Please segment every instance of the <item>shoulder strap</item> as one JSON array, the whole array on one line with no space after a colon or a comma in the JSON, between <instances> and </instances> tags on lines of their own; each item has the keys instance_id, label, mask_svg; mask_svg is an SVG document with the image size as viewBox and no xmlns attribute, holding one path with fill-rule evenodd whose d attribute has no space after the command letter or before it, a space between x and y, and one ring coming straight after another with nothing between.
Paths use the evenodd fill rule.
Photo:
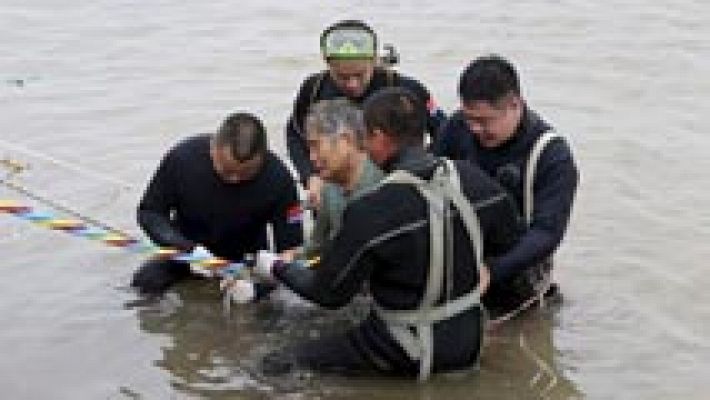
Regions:
<instances>
[{"instance_id":1,"label":"shoulder strap","mask_svg":"<svg viewBox=\"0 0 710 400\"><path fill-rule=\"evenodd\" d=\"M387 176L378 186L389 184L406 184L414 186L428 203L430 231L430 257L427 281L419 308L415 310L385 310L374 304L375 311L386 323L387 328L394 338L411 358L419 361L419 380L427 380L432 368L434 352L433 343L433 323L453 317L457 314L480 304L480 293L477 287L464 295L453 300L445 299L443 304L437 307L436 303L441 296L444 280L444 252L444 231L451 222L446 219L449 207L453 204L460 214L472 245L478 267L482 261L482 238L478 218L472 205L464 196L461 190L460 179L453 162L445 159L445 163L437 168L430 180L424 180L406 171L396 171Z\"/></svg>"},{"instance_id":2,"label":"shoulder strap","mask_svg":"<svg viewBox=\"0 0 710 400\"><path fill-rule=\"evenodd\" d=\"M475 259L479 266L483 259L482 237L480 225L478 217L472 204L466 199L461 190L459 176L452 160L445 159L445 165L438 168L431 181L426 181L408 172L400 170L394 171L377 184L376 187L378 188L387 184L409 184L415 187L425 198L428 202L435 196L434 193L437 189L445 191L445 196L453 202L461 217L475 251ZM435 190L435 185L440 187Z\"/></svg>"},{"instance_id":3,"label":"shoulder strap","mask_svg":"<svg viewBox=\"0 0 710 400\"><path fill-rule=\"evenodd\" d=\"M564 139L563 136L553 130L549 130L541 135L534 144L527 162L526 167L524 186L524 213L526 224L531 225L532 221L534 202L533 189L537 165L541 155L548 143L557 138Z\"/></svg>"},{"instance_id":4,"label":"shoulder strap","mask_svg":"<svg viewBox=\"0 0 710 400\"><path fill-rule=\"evenodd\" d=\"M309 108L317 101L319 92L322 85L323 80L324 80L328 73L328 71L323 71L318 74L318 75L314 81L314 82L311 93L310 100L308 107Z\"/></svg>"}]
</instances>

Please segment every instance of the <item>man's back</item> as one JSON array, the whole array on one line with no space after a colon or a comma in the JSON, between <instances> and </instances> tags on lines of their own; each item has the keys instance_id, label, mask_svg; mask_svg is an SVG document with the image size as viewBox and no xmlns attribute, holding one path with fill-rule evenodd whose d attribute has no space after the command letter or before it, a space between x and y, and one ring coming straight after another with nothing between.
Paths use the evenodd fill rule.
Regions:
<instances>
[{"instance_id":1,"label":"man's back","mask_svg":"<svg viewBox=\"0 0 710 400\"><path fill-rule=\"evenodd\" d=\"M399 294L392 299L387 296L381 299L390 307L401 309L417 307L427 276L430 237L427 204L420 194L410 185L393 183L385 185L352 204L346 209L343 220L343 226L360 234L350 237L348 245L339 250L338 244L334 244L330 250L335 253L348 253L348 247L368 248L368 252L362 256L377 264L377 269L373 268L370 282L373 295L378 298L379 283L385 283L383 291L386 295L398 290ZM504 253L516 240L521 228L512 203L499 186L477 168L466 162L457 162L456 166L461 178L462 190L467 198L477 209L483 235L485 239L484 250L486 256L494 256ZM456 216L453 241L455 270L454 285L450 294L456 296L470 289L477 281L477 270L471 267L475 262L460 216ZM396 236L375 245L367 246L373 239L402 229L409 230L409 233ZM432 171L415 171L416 176L426 179L430 178ZM391 286L392 282L398 282L394 290Z\"/></svg>"},{"instance_id":2,"label":"man's back","mask_svg":"<svg viewBox=\"0 0 710 400\"><path fill-rule=\"evenodd\" d=\"M334 307L343 305L359 290L364 281L368 281L369 288L378 307L396 310L413 310L419 307L428 282L431 238L428 205L413 186L390 182L350 204L345 211L342 230L326 248L313 286L321 289L315 294L315 300L321 304ZM463 192L471 203L479 206L478 214L486 244L484 249L486 256L507 250L516 239L517 220L511 202L497 185L469 163L463 162L455 164L460 173ZM480 308L474 307L450 319L434 324L434 371L463 368L472 364L477 357L481 339L482 317ZM458 298L472 291L478 283L478 272L471 243L460 216L454 216L453 238L446 237L445 244L453 248L453 256L446 260L453 268L447 269L442 297L437 303ZM406 365L406 360L377 315L373 312L354 334L371 349L384 357L392 356L395 364ZM422 170L409 171L424 179L430 179L434 164ZM416 365L410 365L410 372L416 372Z\"/></svg>"}]
</instances>

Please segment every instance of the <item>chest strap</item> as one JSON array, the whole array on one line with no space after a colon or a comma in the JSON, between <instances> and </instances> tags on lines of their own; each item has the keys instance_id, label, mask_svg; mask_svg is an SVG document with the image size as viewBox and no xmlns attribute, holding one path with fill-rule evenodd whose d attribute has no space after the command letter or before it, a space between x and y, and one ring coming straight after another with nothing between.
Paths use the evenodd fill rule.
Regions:
<instances>
[{"instance_id":1,"label":"chest strap","mask_svg":"<svg viewBox=\"0 0 710 400\"><path fill-rule=\"evenodd\" d=\"M525 223L529 228L532 224L534 208L534 184L536 176L537 167L540 158L547 145L553 140L557 139L564 140L563 136L553 130L549 130L541 135L534 144L532 148L526 164L524 183L523 202ZM537 302L541 306L543 305L544 295L550 287L552 280L551 271L547 271L544 275L541 281L536 284L534 290L535 295L525 301L515 309L497 318L494 322L499 323L511 319ZM551 262L551 260L547 260L546 262Z\"/></svg>"},{"instance_id":2,"label":"chest strap","mask_svg":"<svg viewBox=\"0 0 710 400\"><path fill-rule=\"evenodd\" d=\"M445 227L454 220L447 217L452 205L461 217L470 240L476 268L482 263L483 244L479 220L471 203L466 199L461 190L459 176L452 162L445 159L445 164L437 168L431 180L426 181L406 171L395 171L383 180L379 186L389 184L403 184L412 185L427 202L430 231L430 259L427 280L421 303L416 310L398 310L386 309L376 304L372 306L378 317L384 321L392 337L396 340L411 359L419 361L419 378L422 382L430 376L433 360L433 324L453 317L480 304L480 292L478 287L455 299L445 299L442 304L437 305L443 291L445 271L445 259L453 257L453 254L446 254L446 249L454 246L445 246L445 231L453 232L452 227ZM453 240L453 236L447 236L448 241Z\"/></svg>"},{"instance_id":3,"label":"chest strap","mask_svg":"<svg viewBox=\"0 0 710 400\"><path fill-rule=\"evenodd\" d=\"M525 221L528 226L531 226L534 207L534 184L537 165L543 151L551 141L558 138L563 140L563 136L553 130L551 130L542 134L537 140L533 146L529 157L527 161L524 185L524 211Z\"/></svg>"}]
</instances>

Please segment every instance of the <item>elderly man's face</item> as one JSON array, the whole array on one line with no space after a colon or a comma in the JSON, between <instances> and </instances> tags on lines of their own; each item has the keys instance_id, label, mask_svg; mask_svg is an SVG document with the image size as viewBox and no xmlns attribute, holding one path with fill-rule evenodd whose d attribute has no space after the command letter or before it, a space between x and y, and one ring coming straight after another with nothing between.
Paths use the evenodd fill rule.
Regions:
<instances>
[{"instance_id":1,"label":"elderly man's face","mask_svg":"<svg viewBox=\"0 0 710 400\"><path fill-rule=\"evenodd\" d=\"M333 136L327 136L314 129L310 129L307 134L307 140L310 159L319 176L324 180L334 183L341 184L345 182L350 171L351 166L350 161L359 151L353 140L354 136L352 133L346 132Z\"/></svg>"}]
</instances>

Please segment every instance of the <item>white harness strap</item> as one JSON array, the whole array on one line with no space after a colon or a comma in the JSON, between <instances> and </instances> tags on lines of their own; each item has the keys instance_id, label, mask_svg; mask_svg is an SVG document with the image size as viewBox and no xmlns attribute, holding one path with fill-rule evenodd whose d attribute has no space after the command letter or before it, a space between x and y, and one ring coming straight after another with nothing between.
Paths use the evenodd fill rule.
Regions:
<instances>
[{"instance_id":1,"label":"white harness strap","mask_svg":"<svg viewBox=\"0 0 710 400\"><path fill-rule=\"evenodd\" d=\"M524 213L526 223L529 227L532 222L533 209L534 203L534 183L536 170L541 154L547 146L550 141L557 138L563 139L562 136L553 130L549 130L541 135L533 146L529 157L527 161L526 168L524 192Z\"/></svg>"},{"instance_id":2,"label":"white harness strap","mask_svg":"<svg viewBox=\"0 0 710 400\"><path fill-rule=\"evenodd\" d=\"M527 161L526 168L523 197L525 222L529 228L532 224L532 220L534 209L534 184L537 165L544 150L551 141L558 138L564 140L563 136L553 130L544 133L538 138L531 151L530 156ZM494 323L501 323L514 317L531 306L536 302L542 307L544 299L544 295L549 288L552 282L552 278L551 273L547 273L542 281L537 284L535 290L537 294L523 302L519 307L495 319Z\"/></svg>"},{"instance_id":3,"label":"white harness strap","mask_svg":"<svg viewBox=\"0 0 710 400\"><path fill-rule=\"evenodd\" d=\"M409 184L415 187L427 202L430 228L430 265L424 294L418 310L386 310L374 304L374 310L386 324L392 336L401 346L411 359L419 361L419 380L426 380L430 375L433 359L433 324L450 318L473 307L480 305L480 292L478 286L466 294L452 300L447 300L441 305L435 305L442 293L444 278L444 252L445 210L451 202L458 211L466 228L472 245L477 266L482 265L482 238L479 220L472 205L461 192L458 174L452 162L446 159L446 165L437 169L430 181L425 181L405 171L396 171L383 180L380 184Z\"/></svg>"}]
</instances>

